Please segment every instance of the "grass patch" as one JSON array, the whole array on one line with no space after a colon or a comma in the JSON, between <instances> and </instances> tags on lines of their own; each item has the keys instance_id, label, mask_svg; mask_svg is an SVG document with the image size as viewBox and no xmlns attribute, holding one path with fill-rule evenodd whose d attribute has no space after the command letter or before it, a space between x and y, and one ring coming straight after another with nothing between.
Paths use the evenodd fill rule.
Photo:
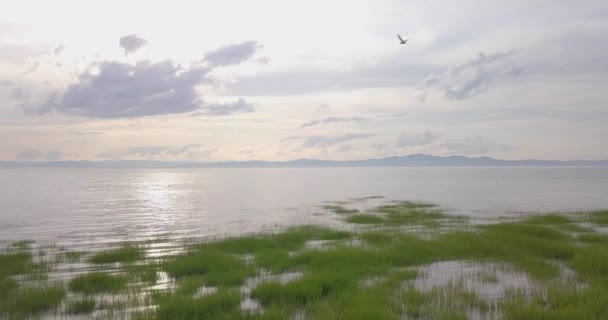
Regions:
<instances>
[{"instance_id":1,"label":"grass patch","mask_svg":"<svg viewBox=\"0 0 608 320\"><path fill-rule=\"evenodd\" d=\"M96 264L116 263L119 262L125 263L134 262L140 260L144 258L144 252L141 248L129 245L115 249L99 252L92 256L89 260L89 262Z\"/></svg>"},{"instance_id":2,"label":"grass patch","mask_svg":"<svg viewBox=\"0 0 608 320\"><path fill-rule=\"evenodd\" d=\"M66 312L69 314L86 314L90 313L94 311L97 305L95 299L91 298L84 298L77 300L68 302L66 308Z\"/></svg>"},{"instance_id":3,"label":"grass patch","mask_svg":"<svg viewBox=\"0 0 608 320\"><path fill-rule=\"evenodd\" d=\"M34 287L30 288L25 288L13 292L0 302L0 313L5 315L7 319L18 318L26 318L34 316L41 313L55 309L60 305L66 294L65 289L58 287Z\"/></svg>"},{"instance_id":4,"label":"grass patch","mask_svg":"<svg viewBox=\"0 0 608 320\"><path fill-rule=\"evenodd\" d=\"M27 252L18 252L14 253L10 253L0 254L0 279L4 277L13 275L30 273L35 271L36 268L33 262L31 253Z\"/></svg>"},{"instance_id":5,"label":"grass patch","mask_svg":"<svg viewBox=\"0 0 608 320\"><path fill-rule=\"evenodd\" d=\"M247 278L255 274L256 270L251 267L246 265L243 260L229 254L217 251L210 251L202 249L197 249L185 255L164 263L163 267L169 275L178 278L189 276L199 276L204 279L204 284L212 286L223 286L240 285Z\"/></svg>"},{"instance_id":6,"label":"grass patch","mask_svg":"<svg viewBox=\"0 0 608 320\"><path fill-rule=\"evenodd\" d=\"M591 213L590 222L600 225L604 226L608 226L608 210L604 210L602 211L598 211Z\"/></svg>"},{"instance_id":7,"label":"grass patch","mask_svg":"<svg viewBox=\"0 0 608 320\"><path fill-rule=\"evenodd\" d=\"M356 214L358 215L353 215L349 216L346 220L346 222L356 224L379 224L385 221L384 220L383 218L379 216L370 214Z\"/></svg>"},{"instance_id":8,"label":"grass patch","mask_svg":"<svg viewBox=\"0 0 608 320\"><path fill-rule=\"evenodd\" d=\"M200 298L195 298L176 295L166 297L161 302L155 313L155 317L160 320L167 319L177 320L198 319L218 319L225 315L238 309L240 305L240 293L237 291L220 291L220 292Z\"/></svg>"},{"instance_id":9,"label":"grass patch","mask_svg":"<svg viewBox=\"0 0 608 320\"><path fill-rule=\"evenodd\" d=\"M81 275L74 278L70 281L68 286L70 290L87 294L102 293L117 293L125 288L127 282L125 278L120 276L113 276L109 274L101 272L96 272L88 274Z\"/></svg>"},{"instance_id":10,"label":"grass patch","mask_svg":"<svg viewBox=\"0 0 608 320\"><path fill-rule=\"evenodd\" d=\"M350 214L354 214L359 213L359 210L346 208L342 206L334 205L327 205L323 207L323 208L336 214L345 215Z\"/></svg>"}]
</instances>

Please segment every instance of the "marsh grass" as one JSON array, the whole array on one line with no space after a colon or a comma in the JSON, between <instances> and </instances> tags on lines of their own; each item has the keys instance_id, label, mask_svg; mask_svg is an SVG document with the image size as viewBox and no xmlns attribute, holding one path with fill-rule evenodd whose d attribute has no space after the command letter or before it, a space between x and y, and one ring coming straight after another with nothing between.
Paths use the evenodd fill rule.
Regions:
<instances>
[{"instance_id":1,"label":"marsh grass","mask_svg":"<svg viewBox=\"0 0 608 320\"><path fill-rule=\"evenodd\" d=\"M0 314L4 314L8 318L25 318L32 317L41 313L55 309L60 305L66 294L65 289L58 287L38 287L22 288L18 290L14 289L9 291L0 303Z\"/></svg>"},{"instance_id":2,"label":"marsh grass","mask_svg":"<svg viewBox=\"0 0 608 320\"><path fill-rule=\"evenodd\" d=\"M352 215L348 217L345 221L349 223L356 224L379 224L385 221L383 218L377 215L369 214L358 214L356 215Z\"/></svg>"},{"instance_id":3,"label":"marsh grass","mask_svg":"<svg viewBox=\"0 0 608 320\"><path fill-rule=\"evenodd\" d=\"M69 314L85 314L92 313L95 309L97 304L94 298L86 297L80 299L68 302L66 306L66 312Z\"/></svg>"},{"instance_id":4,"label":"marsh grass","mask_svg":"<svg viewBox=\"0 0 608 320\"><path fill-rule=\"evenodd\" d=\"M327 205L323 207L324 209L332 212L336 214L342 215L353 214L359 213L359 210L346 208L342 206L336 205Z\"/></svg>"},{"instance_id":5,"label":"marsh grass","mask_svg":"<svg viewBox=\"0 0 608 320\"><path fill-rule=\"evenodd\" d=\"M150 308L146 311L124 312L136 319L294 319L466 319L471 317L513 319L608 319L608 236L580 226L581 222L602 225L607 214L603 211L580 216L555 214L539 215L520 220L500 221L487 225L472 225L468 219L447 214L433 204L403 201L389 203L366 212L335 212L338 205L325 208L339 214L352 232L314 226L293 227L272 234L260 234L187 245L184 252L157 259L145 258L144 249L148 243L133 244L95 254L81 253L77 257L90 256L86 261L97 265L97 269L110 268L99 264L120 263L112 266L121 275L112 275L106 272L94 272L74 277L66 286L80 298L65 303L65 313L86 314L106 307L117 312L139 304ZM49 291L36 293L19 282L28 277L41 277L54 265L35 264L31 252L33 243L18 244L0 256L0 311L11 319L23 315L35 315L58 308L65 296L65 291L60 285L39 289ZM534 290L530 292L513 290L504 297L491 303L459 281L425 291L412 285L424 275L417 270L433 263L451 261L470 263L491 263L525 275ZM107 293L127 296L110 308L97 300L97 295ZM475 281L499 285L504 282L494 273L471 274ZM240 305L245 296L261 303L261 309L253 312L241 312ZM158 281L158 273L170 275L172 285L164 289L147 289ZM284 281L280 274L297 273L298 277ZM413 229L425 229L431 236L423 236ZM22 297L41 300L38 306ZM565 278L563 269L575 274ZM255 284L243 292L244 285Z\"/></svg>"},{"instance_id":6,"label":"marsh grass","mask_svg":"<svg viewBox=\"0 0 608 320\"><path fill-rule=\"evenodd\" d=\"M592 213L591 215L590 222L603 226L608 226L608 210L605 210L601 211L597 211Z\"/></svg>"},{"instance_id":7,"label":"marsh grass","mask_svg":"<svg viewBox=\"0 0 608 320\"><path fill-rule=\"evenodd\" d=\"M126 263L134 262L140 260L144 258L144 252L142 248L131 245L127 245L122 247L110 250L99 252L92 256L89 260L91 263L98 264L115 263L119 262Z\"/></svg>"},{"instance_id":8,"label":"marsh grass","mask_svg":"<svg viewBox=\"0 0 608 320\"><path fill-rule=\"evenodd\" d=\"M74 277L68 284L69 289L73 291L87 294L104 293L116 293L126 288L127 280L124 276L115 276L102 272L94 272L92 273L86 274Z\"/></svg>"}]
</instances>

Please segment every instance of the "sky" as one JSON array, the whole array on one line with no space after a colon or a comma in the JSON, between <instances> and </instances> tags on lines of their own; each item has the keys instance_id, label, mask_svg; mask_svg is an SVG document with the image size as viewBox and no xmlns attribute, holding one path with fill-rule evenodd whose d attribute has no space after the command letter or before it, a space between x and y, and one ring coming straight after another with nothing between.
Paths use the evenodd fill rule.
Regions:
<instances>
[{"instance_id":1,"label":"sky","mask_svg":"<svg viewBox=\"0 0 608 320\"><path fill-rule=\"evenodd\" d=\"M452 1L360 0L339 1L234 1L48 1L8 0L0 12L0 161L113 160L230 161L263 160L283 161L304 158L351 160L415 154L485 156L506 159L608 160L608 1L490 1L474 0ZM409 40L401 46L397 34Z\"/></svg>"}]
</instances>

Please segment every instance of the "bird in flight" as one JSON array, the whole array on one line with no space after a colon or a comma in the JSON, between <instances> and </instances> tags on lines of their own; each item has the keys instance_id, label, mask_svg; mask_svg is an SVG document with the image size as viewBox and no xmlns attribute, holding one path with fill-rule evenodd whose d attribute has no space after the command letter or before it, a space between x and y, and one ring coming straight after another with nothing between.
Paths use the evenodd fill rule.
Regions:
<instances>
[{"instance_id":1,"label":"bird in flight","mask_svg":"<svg viewBox=\"0 0 608 320\"><path fill-rule=\"evenodd\" d=\"M400 34L397 34L399 41L400 39L400 44L406 44L408 40L409 39L403 39Z\"/></svg>"}]
</instances>

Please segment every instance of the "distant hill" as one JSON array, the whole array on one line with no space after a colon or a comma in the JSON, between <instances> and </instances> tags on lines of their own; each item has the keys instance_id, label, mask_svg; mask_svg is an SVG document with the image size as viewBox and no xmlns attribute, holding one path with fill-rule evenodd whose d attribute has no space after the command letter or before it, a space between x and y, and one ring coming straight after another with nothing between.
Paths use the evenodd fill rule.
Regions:
<instances>
[{"instance_id":1,"label":"distant hill","mask_svg":"<svg viewBox=\"0 0 608 320\"><path fill-rule=\"evenodd\" d=\"M54 161L42 162L8 161L0 162L0 168L132 168L269 168L292 167L494 167L523 166L608 166L608 160L574 160L570 161L550 160L503 160L486 157L442 156L436 156L420 154L374 159L343 161L304 159L280 162L266 161L236 161L212 162L164 161L128 160L104 161Z\"/></svg>"}]
</instances>

